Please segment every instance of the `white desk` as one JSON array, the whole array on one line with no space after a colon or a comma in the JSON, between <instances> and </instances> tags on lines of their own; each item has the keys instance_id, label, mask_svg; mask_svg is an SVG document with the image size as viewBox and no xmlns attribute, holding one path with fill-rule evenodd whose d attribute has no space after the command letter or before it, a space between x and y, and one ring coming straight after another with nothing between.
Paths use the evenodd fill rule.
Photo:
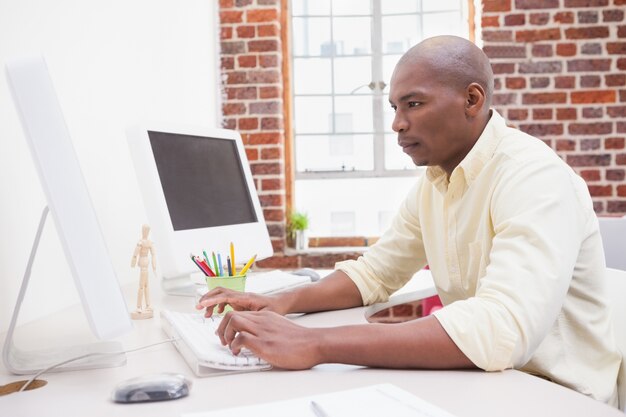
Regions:
<instances>
[{"instance_id":1,"label":"white desk","mask_svg":"<svg viewBox=\"0 0 626 417\"><path fill-rule=\"evenodd\" d=\"M420 371L372 369L340 365L323 365L307 371L286 371L278 370L200 379L195 377L172 345L164 344L143 351L127 354L127 366L115 368L46 374L43 378L50 383L41 389L0 397L0 415L16 417L23 416L176 416L186 412L209 410L293 398L387 382L392 383L427 400L457 416L580 416L624 416L618 411L563 387L517 371L487 373L480 371ZM119 382L132 377L164 371L184 373L194 381L189 397L173 401L125 405L112 403L109 399L113 387ZM18 343L28 339L35 344L61 320L69 330L76 328L66 323L75 323L82 313L77 307L24 326L18 335ZM366 322L364 318L365 307L343 311L305 315L295 320L308 326L326 326ZM159 317L136 322L134 332L120 339L127 350L166 338L160 328ZM154 306L193 312L191 298L165 296L156 288L152 288ZM0 370L0 385L26 378L9 374L3 366ZM128 304L132 306L135 295L135 287L126 289Z\"/></svg>"}]
</instances>

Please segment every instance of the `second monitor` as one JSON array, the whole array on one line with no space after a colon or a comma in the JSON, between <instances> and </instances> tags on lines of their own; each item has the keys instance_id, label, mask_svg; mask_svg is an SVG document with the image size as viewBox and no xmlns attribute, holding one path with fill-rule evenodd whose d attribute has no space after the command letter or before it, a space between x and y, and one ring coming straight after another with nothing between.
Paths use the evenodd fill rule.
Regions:
<instances>
[{"instance_id":1,"label":"second monitor","mask_svg":"<svg viewBox=\"0 0 626 417\"><path fill-rule=\"evenodd\" d=\"M152 125L133 128L128 130L128 139L148 219L152 227L165 286L171 293L192 294L194 289L187 276L194 271L189 253L199 254L203 249L228 253L230 242L234 242L238 264L244 263L254 255L261 259L271 256L273 252L269 235L241 138L237 132L229 130L169 125Z\"/></svg>"}]
</instances>

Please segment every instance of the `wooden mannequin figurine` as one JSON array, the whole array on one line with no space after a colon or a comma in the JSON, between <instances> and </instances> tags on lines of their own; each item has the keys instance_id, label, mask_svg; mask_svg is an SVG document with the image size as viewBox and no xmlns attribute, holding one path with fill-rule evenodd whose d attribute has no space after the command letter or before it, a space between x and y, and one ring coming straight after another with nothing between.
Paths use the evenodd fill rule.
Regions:
<instances>
[{"instance_id":1,"label":"wooden mannequin figurine","mask_svg":"<svg viewBox=\"0 0 626 417\"><path fill-rule=\"evenodd\" d=\"M145 224L142 227L142 237L137 244L131 262L132 269L138 264L140 268L140 279L137 300L137 310L131 313L131 319L145 319L153 317L153 310L150 304L150 298L148 272L149 261L148 256L150 253L153 272L156 273L156 265L155 250L153 244L148 238L150 230L149 225ZM145 299L145 308L142 307L142 303Z\"/></svg>"}]
</instances>

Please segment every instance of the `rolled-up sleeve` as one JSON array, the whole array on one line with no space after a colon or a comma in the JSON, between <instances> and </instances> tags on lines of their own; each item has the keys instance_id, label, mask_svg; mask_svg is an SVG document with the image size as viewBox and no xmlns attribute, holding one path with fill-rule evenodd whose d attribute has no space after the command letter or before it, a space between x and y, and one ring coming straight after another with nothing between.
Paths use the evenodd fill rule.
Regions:
<instances>
[{"instance_id":1,"label":"rolled-up sleeve","mask_svg":"<svg viewBox=\"0 0 626 417\"><path fill-rule=\"evenodd\" d=\"M490 371L522 366L528 361L550 331L564 303L584 235L588 230L591 208L586 210L580 194L580 184L575 184L576 179L560 166L551 161L539 160L527 164L519 163L518 169L508 169L499 176L491 198L488 202L494 235L487 255L487 264L483 276L478 279L475 296L453 302L434 314L448 334L464 354L478 367Z\"/></svg>"}]
</instances>

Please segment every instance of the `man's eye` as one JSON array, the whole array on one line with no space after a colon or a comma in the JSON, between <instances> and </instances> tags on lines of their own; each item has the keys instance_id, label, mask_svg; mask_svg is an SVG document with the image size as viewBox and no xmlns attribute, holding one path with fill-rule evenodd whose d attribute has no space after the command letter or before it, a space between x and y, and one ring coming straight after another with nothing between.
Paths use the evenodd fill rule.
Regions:
<instances>
[{"instance_id":1,"label":"man's eye","mask_svg":"<svg viewBox=\"0 0 626 417\"><path fill-rule=\"evenodd\" d=\"M409 108L414 107L416 107L420 105L420 103L415 101L410 101L412 102L408 102L408 106Z\"/></svg>"},{"instance_id":2,"label":"man's eye","mask_svg":"<svg viewBox=\"0 0 626 417\"><path fill-rule=\"evenodd\" d=\"M394 112L395 113L397 109L397 106L393 105L390 106L391 108Z\"/></svg>"}]
</instances>

